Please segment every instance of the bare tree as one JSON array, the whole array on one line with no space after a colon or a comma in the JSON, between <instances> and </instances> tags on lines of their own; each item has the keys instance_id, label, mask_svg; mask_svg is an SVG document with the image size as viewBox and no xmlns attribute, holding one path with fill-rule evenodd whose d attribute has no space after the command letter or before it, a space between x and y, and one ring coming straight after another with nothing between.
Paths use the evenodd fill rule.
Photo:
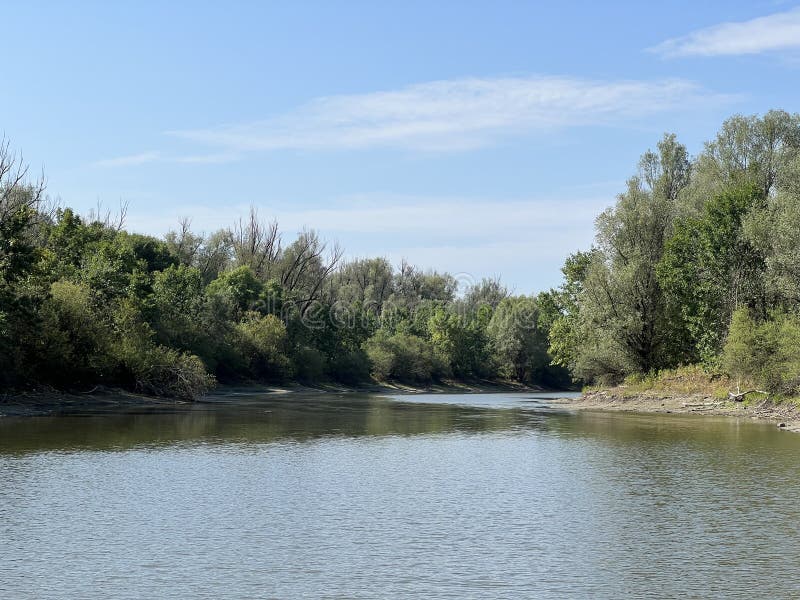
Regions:
<instances>
[{"instance_id":1,"label":"bare tree","mask_svg":"<svg viewBox=\"0 0 800 600\"><path fill-rule=\"evenodd\" d=\"M0 141L0 220L4 220L17 211L23 208L36 209L42 201L45 187L45 180L42 174L38 180L31 182L28 177L29 167L24 161L22 155L10 151L10 141L3 137Z\"/></svg>"},{"instance_id":2,"label":"bare tree","mask_svg":"<svg viewBox=\"0 0 800 600\"><path fill-rule=\"evenodd\" d=\"M95 208L91 209L85 217L86 223L99 223L106 228L119 232L123 230L126 220L129 207L129 201L120 199L118 212L114 212L104 207L102 202L98 200Z\"/></svg>"},{"instance_id":3,"label":"bare tree","mask_svg":"<svg viewBox=\"0 0 800 600\"><path fill-rule=\"evenodd\" d=\"M260 279L267 279L272 276L274 268L281 253L281 239L276 221L263 222L259 219L257 209L251 205L247 220L240 219L229 231L231 244L237 266L249 266Z\"/></svg>"},{"instance_id":4,"label":"bare tree","mask_svg":"<svg viewBox=\"0 0 800 600\"><path fill-rule=\"evenodd\" d=\"M205 240L203 235L196 235L191 232L191 219L188 217L184 217L179 220L179 227L178 231L169 231L165 236L165 240L171 251L178 259L180 263L189 266L196 266L199 251L203 245Z\"/></svg>"},{"instance_id":5,"label":"bare tree","mask_svg":"<svg viewBox=\"0 0 800 600\"><path fill-rule=\"evenodd\" d=\"M321 240L314 230L303 230L295 242L286 249L282 256L282 266L280 276L280 282L284 290L296 297L300 306L301 314L305 313L313 303L321 299L323 286L337 267L343 255L343 249L336 242L329 250L326 243ZM329 255L325 258L326 249Z\"/></svg>"}]
</instances>

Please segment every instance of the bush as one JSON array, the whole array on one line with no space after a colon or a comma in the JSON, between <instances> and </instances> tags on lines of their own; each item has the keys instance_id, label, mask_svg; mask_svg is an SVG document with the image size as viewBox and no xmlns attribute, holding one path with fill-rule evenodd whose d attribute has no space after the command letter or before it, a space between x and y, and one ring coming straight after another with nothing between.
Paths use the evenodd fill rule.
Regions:
<instances>
[{"instance_id":1,"label":"bush","mask_svg":"<svg viewBox=\"0 0 800 600\"><path fill-rule=\"evenodd\" d=\"M756 385L762 387L767 391L781 396L792 396L800 393L800 320L797 316L780 313L761 323L756 323L746 309L739 309L734 314L723 354L723 366L728 373L742 383Z\"/></svg>"},{"instance_id":2,"label":"bush","mask_svg":"<svg viewBox=\"0 0 800 600\"><path fill-rule=\"evenodd\" d=\"M389 335L384 331L379 331L365 343L365 350L372 364L373 374L377 380L395 380L416 383L424 383L441 376L446 368L436 356L430 343L422 338L412 334L400 333Z\"/></svg>"},{"instance_id":3,"label":"bush","mask_svg":"<svg viewBox=\"0 0 800 600\"><path fill-rule=\"evenodd\" d=\"M362 350L355 350L341 353L330 359L329 366L329 372L332 378L340 382L348 384L354 384L366 381L370 379L370 360L366 352Z\"/></svg>"},{"instance_id":4,"label":"bush","mask_svg":"<svg viewBox=\"0 0 800 600\"><path fill-rule=\"evenodd\" d=\"M324 354L315 348L305 346L298 349L294 354L293 359L294 373L296 378L301 381L310 382L323 380L325 376L326 366L326 360Z\"/></svg>"},{"instance_id":5,"label":"bush","mask_svg":"<svg viewBox=\"0 0 800 600\"><path fill-rule=\"evenodd\" d=\"M236 330L239 349L243 356L248 369L251 376L264 380L283 380L290 374L291 366L286 351L287 334L285 325L274 315L263 316L254 312L248 312L242 322L237 325Z\"/></svg>"},{"instance_id":6,"label":"bush","mask_svg":"<svg viewBox=\"0 0 800 600\"><path fill-rule=\"evenodd\" d=\"M94 299L91 291L86 285L60 280L50 285L50 293L44 300L40 310L41 324L40 348L39 357L43 364L42 378L56 384L83 383L88 380L96 380L103 377L108 362L106 353L108 344L107 329L102 317L94 308Z\"/></svg>"},{"instance_id":7,"label":"bush","mask_svg":"<svg viewBox=\"0 0 800 600\"><path fill-rule=\"evenodd\" d=\"M130 365L138 390L151 395L192 400L206 393L214 384L214 377L206 373L205 367L198 357L161 346L156 346L140 356Z\"/></svg>"},{"instance_id":8,"label":"bush","mask_svg":"<svg viewBox=\"0 0 800 600\"><path fill-rule=\"evenodd\" d=\"M215 383L214 377L208 374L202 361L196 356L158 345L153 342L153 331L143 319L133 302L124 299L117 305L113 315L115 334L115 338L109 349L109 355L116 364L117 380L146 394L185 399L195 399L208 391Z\"/></svg>"}]
</instances>

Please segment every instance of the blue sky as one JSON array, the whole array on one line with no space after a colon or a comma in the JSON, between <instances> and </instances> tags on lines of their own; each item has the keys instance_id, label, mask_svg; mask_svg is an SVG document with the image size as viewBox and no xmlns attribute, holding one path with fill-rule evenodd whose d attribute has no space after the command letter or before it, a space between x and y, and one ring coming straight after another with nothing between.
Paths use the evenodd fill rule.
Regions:
<instances>
[{"instance_id":1,"label":"blue sky","mask_svg":"<svg viewBox=\"0 0 800 600\"><path fill-rule=\"evenodd\" d=\"M229 225L253 203L264 218L277 218L288 239L305 225L342 244L349 256L382 256L460 274L463 280L498 275L519 294L557 286L564 256L591 243L594 215L612 202L644 151L670 130L696 154L728 115L780 108L796 112L800 66L800 9L792 2L431 2L252 2L6 3L3 8L4 65L0 109L0 128L34 169L44 168L50 194L85 213L100 202L109 209L129 202L128 228L160 235L188 215L199 232Z\"/></svg>"}]
</instances>

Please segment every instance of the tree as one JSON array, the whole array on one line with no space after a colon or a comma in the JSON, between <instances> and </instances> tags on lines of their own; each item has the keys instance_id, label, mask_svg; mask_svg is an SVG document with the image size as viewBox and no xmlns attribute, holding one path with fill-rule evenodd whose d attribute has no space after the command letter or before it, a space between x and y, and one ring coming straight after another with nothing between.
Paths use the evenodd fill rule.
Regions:
<instances>
[{"instance_id":1,"label":"tree","mask_svg":"<svg viewBox=\"0 0 800 600\"><path fill-rule=\"evenodd\" d=\"M382 257L372 259L361 259L348 262L337 272L333 283L335 291L336 301L348 306L358 302L363 310L372 311L377 317L381 314L384 304L392 294L394 285L394 273L390 262Z\"/></svg>"},{"instance_id":2,"label":"tree","mask_svg":"<svg viewBox=\"0 0 800 600\"><path fill-rule=\"evenodd\" d=\"M501 283L499 278L483 278L481 281L469 287L464 294L462 302L466 313L476 313L482 307L488 307L493 311L509 294L508 289Z\"/></svg>"},{"instance_id":3,"label":"tree","mask_svg":"<svg viewBox=\"0 0 800 600\"><path fill-rule=\"evenodd\" d=\"M258 278L265 280L272 277L281 253L281 239L276 221L265 223L260 220L256 208L251 206L248 218L244 220L240 219L228 232L228 233L236 267L248 267Z\"/></svg>"},{"instance_id":4,"label":"tree","mask_svg":"<svg viewBox=\"0 0 800 600\"><path fill-rule=\"evenodd\" d=\"M567 313L567 318L554 325L554 343L557 361L571 366L579 378L589 380L605 376L616 378L632 372L645 372L674 364L677 358L671 345L671 315L656 273L656 266L661 259L666 241L670 238L677 210L677 201L689 178L690 166L686 149L676 141L674 135L665 135L658 145L658 152L646 152L640 161L638 174L629 180L627 191L619 195L616 204L602 213L596 221L596 248L579 267L584 272L571 285L579 281L579 296L570 301L577 303L577 312Z\"/></svg>"},{"instance_id":5,"label":"tree","mask_svg":"<svg viewBox=\"0 0 800 600\"><path fill-rule=\"evenodd\" d=\"M37 310L41 292L37 289L37 282L31 281L36 264L41 258L41 251L34 238L36 230L41 221L40 205L44 189L43 180L32 183L27 179L28 169L21 157L10 152L8 142L3 139L0 143L0 385L7 385L30 377L30 362L28 354L32 329L37 327Z\"/></svg>"},{"instance_id":6,"label":"tree","mask_svg":"<svg viewBox=\"0 0 800 600\"><path fill-rule=\"evenodd\" d=\"M800 320L797 316L784 313L775 313L767 320L755 320L746 308L740 308L733 315L729 334L724 348L722 364L729 375L736 379L739 385L756 385L777 396L790 397L800 393Z\"/></svg>"},{"instance_id":7,"label":"tree","mask_svg":"<svg viewBox=\"0 0 800 600\"><path fill-rule=\"evenodd\" d=\"M295 241L283 253L278 267L279 273L278 280L285 293L296 305L300 315L304 316L313 305L322 299L325 291L325 285L341 260L344 251L337 245L332 246L326 258L325 253L328 247L313 230L302 231Z\"/></svg>"},{"instance_id":8,"label":"tree","mask_svg":"<svg viewBox=\"0 0 800 600\"><path fill-rule=\"evenodd\" d=\"M547 353L547 332L539 328L539 308L535 299L522 296L506 298L499 304L487 326L487 331L501 375L528 383L542 381L550 363L550 358Z\"/></svg>"},{"instance_id":9,"label":"tree","mask_svg":"<svg viewBox=\"0 0 800 600\"><path fill-rule=\"evenodd\" d=\"M264 284L248 266L242 266L224 273L210 283L207 289L208 295L220 295L228 297L239 312L241 314L254 308L264 289Z\"/></svg>"},{"instance_id":10,"label":"tree","mask_svg":"<svg viewBox=\"0 0 800 600\"><path fill-rule=\"evenodd\" d=\"M433 348L439 359L455 377L462 378L485 377L490 375L492 371L487 330L492 311L488 306L483 306L477 314L469 316L440 307L436 309L428 321L428 332Z\"/></svg>"},{"instance_id":11,"label":"tree","mask_svg":"<svg viewBox=\"0 0 800 600\"><path fill-rule=\"evenodd\" d=\"M784 179L791 177L797 181L792 172L796 167L800 143L800 115L772 109L762 117L735 115L724 122L714 140L708 142L697 160L695 169L696 173L686 198L696 212L701 212L704 201L732 187L755 186L765 198L772 194L779 183L792 185Z\"/></svg>"},{"instance_id":12,"label":"tree","mask_svg":"<svg viewBox=\"0 0 800 600\"><path fill-rule=\"evenodd\" d=\"M194 267L172 265L165 270L155 273L152 288L153 324L157 341L166 346L196 352L204 346L203 342L206 335L202 317L205 300L200 272Z\"/></svg>"},{"instance_id":13,"label":"tree","mask_svg":"<svg viewBox=\"0 0 800 600\"><path fill-rule=\"evenodd\" d=\"M743 305L764 314L765 307L762 276L764 265L763 257L746 238L742 229L742 222L751 211L764 205L765 199L762 190L750 184L721 193L705 203L701 217L684 219L678 222L657 269L662 288L669 291L667 301L672 304L687 333L679 336L687 341L680 346L696 351L686 353L683 357L685 361L700 359L711 363L720 352L733 312Z\"/></svg>"}]
</instances>

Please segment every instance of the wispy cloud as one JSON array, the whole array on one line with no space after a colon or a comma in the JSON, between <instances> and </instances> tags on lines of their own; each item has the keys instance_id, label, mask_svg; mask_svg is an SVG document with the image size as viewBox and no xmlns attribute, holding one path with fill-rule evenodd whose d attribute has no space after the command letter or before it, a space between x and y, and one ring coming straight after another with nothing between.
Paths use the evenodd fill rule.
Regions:
<instances>
[{"instance_id":1,"label":"wispy cloud","mask_svg":"<svg viewBox=\"0 0 800 600\"><path fill-rule=\"evenodd\" d=\"M697 30L684 36L666 40L649 50L666 57L744 55L791 49L800 47L800 7L791 10L740 22L728 22Z\"/></svg>"},{"instance_id":2,"label":"wispy cloud","mask_svg":"<svg viewBox=\"0 0 800 600\"><path fill-rule=\"evenodd\" d=\"M139 165L155 162L161 159L161 153L156 151L150 151L131 155L118 157L95 161L92 166L107 168L130 166Z\"/></svg>"},{"instance_id":3,"label":"wispy cloud","mask_svg":"<svg viewBox=\"0 0 800 600\"><path fill-rule=\"evenodd\" d=\"M284 114L256 122L205 129L172 131L168 135L237 153L270 150L322 150L388 147L428 151L468 150L496 142L499 138L567 127L616 123L662 112L693 109L703 105L728 101L732 97L711 92L690 81L675 79L648 81L598 81L564 77L527 77L523 78L464 79L436 81L408 86L395 91L321 97Z\"/></svg>"},{"instance_id":4,"label":"wispy cloud","mask_svg":"<svg viewBox=\"0 0 800 600\"><path fill-rule=\"evenodd\" d=\"M96 167L106 168L110 168L141 165L155 162L183 164L217 164L233 162L237 160L238 156L232 153L199 154L197 155L165 155L161 152L155 151L141 153L96 161L92 165Z\"/></svg>"}]
</instances>

